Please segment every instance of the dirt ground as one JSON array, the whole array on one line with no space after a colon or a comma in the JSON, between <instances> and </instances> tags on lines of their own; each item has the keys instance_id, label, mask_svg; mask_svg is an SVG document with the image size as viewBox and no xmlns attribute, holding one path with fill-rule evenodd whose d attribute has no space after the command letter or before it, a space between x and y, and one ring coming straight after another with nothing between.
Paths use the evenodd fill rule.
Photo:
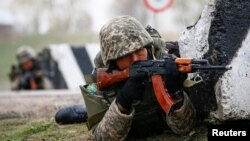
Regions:
<instances>
[{"instance_id":1,"label":"dirt ground","mask_svg":"<svg viewBox=\"0 0 250 141\"><path fill-rule=\"evenodd\" d=\"M17 92L13 91L0 92L0 119L13 118L23 118L44 117L50 117L54 116L57 111L62 107L73 104L84 104L84 101L80 92L80 90L78 91L64 90L53 90L49 91L21 91Z\"/></svg>"}]
</instances>

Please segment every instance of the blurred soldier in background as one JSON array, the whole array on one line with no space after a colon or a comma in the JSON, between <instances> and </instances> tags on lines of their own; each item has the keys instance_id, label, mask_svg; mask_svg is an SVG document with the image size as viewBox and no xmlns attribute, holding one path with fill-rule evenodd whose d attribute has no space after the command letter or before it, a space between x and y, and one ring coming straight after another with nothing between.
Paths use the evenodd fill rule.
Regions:
<instances>
[{"instance_id":1,"label":"blurred soldier in background","mask_svg":"<svg viewBox=\"0 0 250 141\"><path fill-rule=\"evenodd\" d=\"M49 76L45 74L46 68L42 64L44 58L41 56L37 55L33 48L29 46L22 46L17 49L16 54L16 58L18 62L18 65L13 65L10 73L9 76L11 83L11 90L29 90L48 89L53 88L51 82L48 77L50 77ZM87 114L84 105L69 105L71 106L66 106L62 108L56 113L55 117L55 121L60 124L68 124L82 122L86 121L87 118Z\"/></svg>"},{"instance_id":2,"label":"blurred soldier in background","mask_svg":"<svg viewBox=\"0 0 250 141\"><path fill-rule=\"evenodd\" d=\"M24 45L24 46L19 47L16 52L16 58L18 62L18 65L12 65L11 71L9 75L9 76L11 83L11 90L33 90L49 88L50 87L49 82L46 81L46 85L45 86L45 81L44 72L41 66L40 65L36 55L36 53L32 47Z\"/></svg>"}]
</instances>

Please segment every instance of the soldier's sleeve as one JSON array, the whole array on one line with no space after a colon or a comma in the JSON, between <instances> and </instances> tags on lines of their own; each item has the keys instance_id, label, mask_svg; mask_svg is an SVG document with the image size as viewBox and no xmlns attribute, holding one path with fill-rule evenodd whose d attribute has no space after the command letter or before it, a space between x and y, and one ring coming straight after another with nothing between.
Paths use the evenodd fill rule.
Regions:
<instances>
[{"instance_id":1,"label":"soldier's sleeve","mask_svg":"<svg viewBox=\"0 0 250 141\"><path fill-rule=\"evenodd\" d=\"M165 47L166 45L164 40L160 38L154 38L153 36L153 47L154 45L153 51L154 55L156 58L157 59L162 59L168 55L168 49Z\"/></svg>"},{"instance_id":2,"label":"soldier's sleeve","mask_svg":"<svg viewBox=\"0 0 250 141\"><path fill-rule=\"evenodd\" d=\"M189 133L192 129L193 128L196 114L195 109L187 94L184 91L184 99L183 104L180 108L175 110L171 113L168 114L170 115L166 115L166 121L168 125L171 129L171 130L177 134L184 134Z\"/></svg>"},{"instance_id":3,"label":"soldier's sleeve","mask_svg":"<svg viewBox=\"0 0 250 141\"><path fill-rule=\"evenodd\" d=\"M114 100L110 106L108 110L105 114L103 118L96 128L94 130L92 133L96 141L118 141L124 140L127 136L129 132L131 126L132 120L134 113L134 108L131 114L127 115L120 112Z\"/></svg>"},{"instance_id":4,"label":"soldier's sleeve","mask_svg":"<svg viewBox=\"0 0 250 141\"><path fill-rule=\"evenodd\" d=\"M178 42L168 41L164 41L163 39L159 38L153 38L153 44L154 48L153 51L156 58L157 59L162 59L169 56L170 55L172 55L174 57L180 57L179 47Z\"/></svg>"}]
</instances>

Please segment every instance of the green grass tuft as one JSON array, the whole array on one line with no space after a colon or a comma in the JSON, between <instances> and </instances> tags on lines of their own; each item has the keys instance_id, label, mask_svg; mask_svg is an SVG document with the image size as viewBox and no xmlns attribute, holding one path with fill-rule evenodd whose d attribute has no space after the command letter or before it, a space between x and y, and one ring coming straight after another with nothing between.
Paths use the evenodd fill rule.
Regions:
<instances>
[{"instance_id":1,"label":"green grass tuft","mask_svg":"<svg viewBox=\"0 0 250 141\"><path fill-rule=\"evenodd\" d=\"M1 140L6 141L18 141L29 140L33 141L42 140L46 141L49 140L74 140L81 139L87 130L86 126L82 123L83 124L62 125L58 125L53 119L9 119L7 120L1 120L0 127L0 136Z\"/></svg>"}]
</instances>

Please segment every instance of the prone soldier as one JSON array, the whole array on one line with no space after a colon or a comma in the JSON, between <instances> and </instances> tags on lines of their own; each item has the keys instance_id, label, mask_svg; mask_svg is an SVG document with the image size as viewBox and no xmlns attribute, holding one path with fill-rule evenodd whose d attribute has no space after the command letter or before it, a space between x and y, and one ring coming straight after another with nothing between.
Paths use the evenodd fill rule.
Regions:
<instances>
[{"instance_id":1,"label":"prone soldier","mask_svg":"<svg viewBox=\"0 0 250 141\"><path fill-rule=\"evenodd\" d=\"M180 72L175 64L174 59L168 59L164 64L165 70L167 70L162 76L164 79L164 83L170 95L174 96L176 104L172 106L171 112L167 113L163 111L157 102L151 82L147 80L145 75L138 73L138 75L128 78L110 87L103 90L99 89L93 93L88 90L88 85L82 86L80 87L82 91L88 114L88 127L93 131L88 135L86 136L85 140L95 141L104 140L124 140L128 138L128 136L138 136L142 137L154 133L163 131L168 126L177 134L185 134L191 132L195 119L195 109L188 96L184 90L182 85L188 74ZM152 33L148 31L134 18L130 16L120 16L111 20L103 26L100 32L101 53L97 55L95 63L104 63L102 64L96 64L96 66L104 66L107 68L106 72L109 73L125 70L132 66L136 61L144 61L149 60L162 59L169 55L169 50L165 47L166 43L161 38L157 31ZM99 84L98 79L95 83ZM170 55L174 58L176 56Z\"/></svg>"}]
</instances>

